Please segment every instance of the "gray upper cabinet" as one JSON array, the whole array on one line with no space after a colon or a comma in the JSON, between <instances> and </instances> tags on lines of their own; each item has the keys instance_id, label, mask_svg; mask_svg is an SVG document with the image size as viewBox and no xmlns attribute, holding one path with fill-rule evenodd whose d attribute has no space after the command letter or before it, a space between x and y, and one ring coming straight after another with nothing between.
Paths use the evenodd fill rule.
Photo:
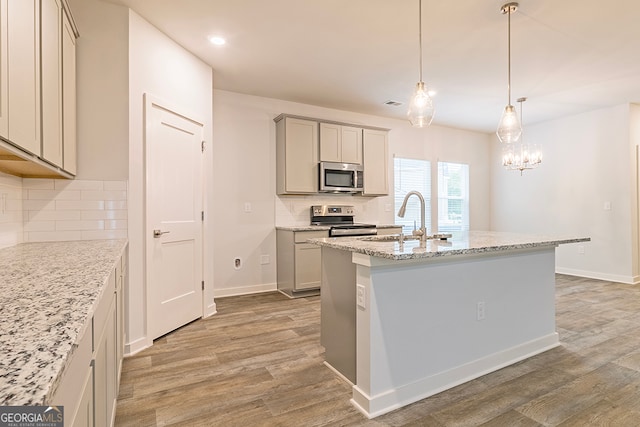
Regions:
<instances>
[{"instance_id":1,"label":"gray upper cabinet","mask_svg":"<svg viewBox=\"0 0 640 427\"><path fill-rule=\"evenodd\" d=\"M318 192L318 123L315 121L283 116L276 117L276 156L277 168L276 186L278 194L310 194Z\"/></svg>"},{"instance_id":2,"label":"gray upper cabinet","mask_svg":"<svg viewBox=\"0 0 640 427\"><path fill-rule=\"evenodd\" d=\"M281 195L297 195L314 194L319 192L319 161L344 163L361 164L364 170L364 188L363 195L378 196L388 194L388 129L354 125L311 118L282 114L274 119L276 123L276 192Z\"/></svg>"},{"instance_id":3,"label":"gray upper cabinet","mask_svg":"<svg viewBox=\"0 0 640 427\"><path fill-rule=\"evenodd\" d=\"M7 4L7 53L8 69L7 73L8 83L8 133L3 136L21 148L33 154L40 155L41 145L40 118L40 55L39 0L5 0Z\"/></svg>"},{"instance_id":4,"label":"gray upper cabinet","mask_svg":"<svg viewBox=\"0 0 640 427\"><path fill-rule=\"evenodd\" d=\"M375 196L388 195L388 131L365 129L363 133L364 190L363 195Z\"/></svg>"},{"instance_id":5,"label":"gray upper cabinet","mask_svg":"<svg viewBox=\"0 0 640 427\"><path fill-rule=\"evenodd\" d=\"M75 56L75 40L77 33L66 0L0 0L0 171L24 177L73 177L76 171L75 158L76 148L75 133L75 87L76 83Z\"/></svg>"},{"instance_id":6,"label":"gray upper cabinet","mask_svg":"<svg viewBox=\"0 0 640 427\"><path fill-rule=\"evenodd\" d=\"M362 128L331 123L326 123L320 122L320 161L345 163L362 164Z\"/></svg>"}]
</instances>

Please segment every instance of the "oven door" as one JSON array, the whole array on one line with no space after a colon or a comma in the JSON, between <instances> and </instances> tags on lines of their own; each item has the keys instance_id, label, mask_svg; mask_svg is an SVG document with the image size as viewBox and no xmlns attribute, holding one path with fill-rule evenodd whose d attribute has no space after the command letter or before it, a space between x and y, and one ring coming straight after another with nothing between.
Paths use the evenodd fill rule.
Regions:
<instances>
[{"instance_id":1,"label":"oven door","mask_svg":"<svg viewBox=\"0 0 640 427\"><path fill-rule=\"evenodd\" d=\"M363 188L362 175L362 166L354 164L326 162L320 162L319 173L319 192L340 192L355 193L362 192Z\"/></svg>"}]
</instances>

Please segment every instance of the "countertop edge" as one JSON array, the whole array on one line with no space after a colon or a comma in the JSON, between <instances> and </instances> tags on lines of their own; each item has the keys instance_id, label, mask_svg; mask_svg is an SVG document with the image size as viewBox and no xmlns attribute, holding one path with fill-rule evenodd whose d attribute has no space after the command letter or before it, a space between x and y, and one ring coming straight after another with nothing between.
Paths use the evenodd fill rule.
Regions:
<instances>
[{"instance_id":1,"label":"countertop edge","mask_svg":"<svg viewBox=\"0 0 640 427\"><path fill-rule=\"evenodd\" d=\"M437 244L443 244L437 240L429 241L424 251L414 252L402 252L398 243L391 241L368 241L363 238L356 237L346 238L320 238L308 239L309 243L362 254L396 261L407 260L414 260L444 257L492 253L539 248L564 244L587 242L592 240L588 237L556 237L529 235L518 235L494 232L493 233L481 232L485 235L490 235L495 237L506 236L511 237L516 236L523 241L507 243L505 238L505 243L498 243L483 245L473 245L469 247L451 248L447 247L439 248Z\"/></svg>"}]
</instances>

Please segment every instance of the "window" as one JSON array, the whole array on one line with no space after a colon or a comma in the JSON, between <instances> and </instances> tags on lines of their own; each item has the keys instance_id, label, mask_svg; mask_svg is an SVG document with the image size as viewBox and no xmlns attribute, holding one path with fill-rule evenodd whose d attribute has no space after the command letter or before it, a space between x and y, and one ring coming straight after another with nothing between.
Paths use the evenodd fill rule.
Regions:
<instances>
[{"instance_id":1,"label":"window","mask_svg":"<svg viewBox=\"0 0 640 427\"><path fill-rule=\"evenodd\" d=\"M400 158L394 157L394 202L396 215L395 222L396 225L402 225L404 234L410 234L414 228L414 220L416 228L420 228L420 204L417 197L412 196L407 205L405 217L401 218L397 216L397 213L400 208L407 193L413 190L419 191L425 199L426 206L425 209L425 223L428 233L431 229L431 170L429 161L423 160Z\"/></svg>"},{"instance_id":2,"label":"window","mask_svg":"<svg viewBox=\"0 0 640 427\"><path fill-rule=\"evenodd\" d=\"M450 233L458 231L469 231L469 166L465 164L438 162L438 233Z\"/></svg>"}]
</instances>

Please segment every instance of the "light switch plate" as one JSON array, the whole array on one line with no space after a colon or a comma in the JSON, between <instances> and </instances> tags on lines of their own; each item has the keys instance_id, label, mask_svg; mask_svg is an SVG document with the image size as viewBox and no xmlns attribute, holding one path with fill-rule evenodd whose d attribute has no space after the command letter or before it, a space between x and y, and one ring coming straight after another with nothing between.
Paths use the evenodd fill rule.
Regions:
<instances>
[{"instance_id":1,"label":"light switch plate","mask_svg":"<svg viewBox=\"0 0 640 427\"><path fill-rule=\"evenodd\" d=\"M366 307L366 290L364 286L362 285L357 285L357 306L363 309L367 308Z\"/></svg>"}]
</instances>

